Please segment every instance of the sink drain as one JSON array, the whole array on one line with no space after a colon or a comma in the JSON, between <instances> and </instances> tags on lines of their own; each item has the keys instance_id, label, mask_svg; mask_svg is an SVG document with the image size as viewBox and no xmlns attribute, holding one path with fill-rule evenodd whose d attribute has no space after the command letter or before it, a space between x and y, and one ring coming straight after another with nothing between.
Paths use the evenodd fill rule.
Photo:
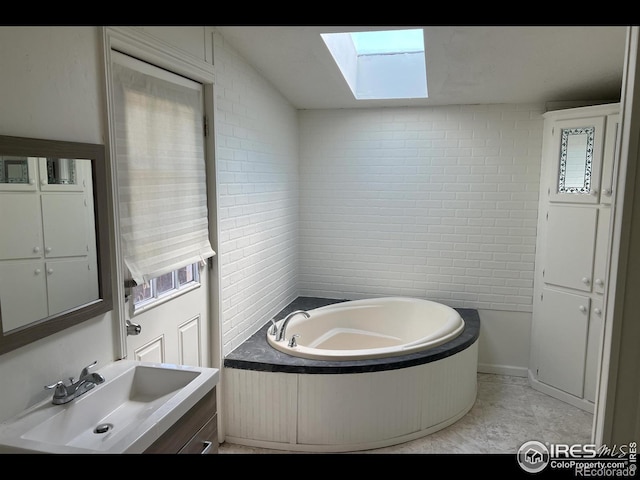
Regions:
<instances>
[{"instance_id":1,"label":"sink drain","mask_svg":"<svg viewBox=\"0 0 640 480\"><path fill-rule=\"evenodd\" d=\"M94 433L99 434L107 433L107 432L113 428L113 425L109 423L106 423L95 426Z\"/></svg>"}]
</instances>

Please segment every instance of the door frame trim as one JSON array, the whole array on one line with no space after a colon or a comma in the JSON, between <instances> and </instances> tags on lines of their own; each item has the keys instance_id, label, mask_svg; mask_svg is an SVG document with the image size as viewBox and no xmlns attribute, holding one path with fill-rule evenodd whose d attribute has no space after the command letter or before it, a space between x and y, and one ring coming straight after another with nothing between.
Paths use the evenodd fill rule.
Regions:
<instances>
[{"instance_id":1,"label":"door frame trim","mask_svg":"<svg viewBox=\"0 0 640 480\"><path fill-rule=\"evenodd\" d=\"M111 211L113 237L112 250L112 285L114 300L114 316L118 326L116 334L118 344L114 346L117 360L126 358L126 354L125 295L124 288L125 274L122 263L122 254L120 246L120 230L117 200L118 196L116 160L114 156L115 144L114 104L112 87L111 53L114 49L203 84L204 100L204 112L206 117L213 119L213 86L215 79L213 64L190 54L156 38L137 27L100 27L103 59L105 99L106 156L108 167L112 212ZM205 162L208 167L213 164L214 151L206 148L210 141L205 137ZM210 311L210 321L213 327L218 320L217 311ZM209 239L213 249L217 252L217 245ZM218 228L213 224L209 232ZM210 351L217 342L212 341ZM214 336L218 329L213 328Z\"/></svg>"}]
</instances>

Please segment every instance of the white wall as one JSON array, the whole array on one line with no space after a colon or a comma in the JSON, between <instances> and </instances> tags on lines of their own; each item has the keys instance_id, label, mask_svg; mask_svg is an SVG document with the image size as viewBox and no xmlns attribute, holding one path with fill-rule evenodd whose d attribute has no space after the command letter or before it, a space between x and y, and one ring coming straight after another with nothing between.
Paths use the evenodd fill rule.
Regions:
<instances>
[{"instance_id":1,"label":"white wall","mask_svg":"<svg viewBox=\"0 0 640 480\"><path fill-rule=\"evenodd\" d=\"M0 32L0 63L2 70L0 81L0 134L58 140L103 143L104 120L102 102L102 80L100 64L98 29L93 27L1 27ZM32 404L50 395L42 386L70 376L77 377L83 367L98 359L98 365L114 361L114 331L111 313L98 318L68 329L19 349L0 356L0 376L3 386L0 392L0 420L11 417Z\"/></svg>"},{"instance_id":2,"label":"white wall","mask_svg":"<svg viewBox=\"0 0 640 480\"><path fill-rule=\"evenodd\" d=\"M97 27L6 27L0 27L0 134L47 139L105 144L105 126L104 85L100 31ZM70 376L77 377L83 367L97 360L98 366L117 360L117 322L112 311L103 315L16 350L0 356L0 421L7 419L33 404L50 396L52 392L44 390L43 386ZM148 31L195 55L203 56L205 45L205 27L196 27L148 27Z\"/></svg>"},{"instance_id":3,"label":"white wall","mask_svg":"<svg viewBox=\"0 0 640 480\"><path fill-rule=\"evenodd\" d=\"M279 93L215 34L217 161L219 192L224 355L254 332L264 320L298 296L298 284L307 295L351 297L399 293L435 297L450 304L502 311L492 331L486 357L512 366L510 348L527 342L523 327L497 328L502 321L528 322L508 311L530 312L529 292L535 211L542 124L536 106L439 108L416 111L399 110L300 112L300 116ZM0 134L105 144L103 85L99 29L95 27L0 27ZM117 325L112 313L105 315L0 356L0 422L51 394L42 387L61 378L78 375L79 369L97 359L100 365L116 359ZM147 31L199 57L210 47L204 27L147 27ZM298 197L298 154L300 143L302 196ZM373 207L377 219L371 225L364 221ZM302 239L298 242L298 217Z\"/></svg>"},{"instance_id":4,"label":"white wall","mask_svg":"<svg viewBox=\"0 0 640 480\"><path fill-rule=\"evenodd\" d=\"M402 109L300 111L300 295L354 299L375 296L404 295L427 298L456 307L481 309L484 336L491 332L491 342L485 341L480 363L527 369L532 301L539 183L544 105L487 105ZM500 328L507 318L510 329Z\"/></svg>"},{"instance_id":5,"label":"white wall","mask_svg":"<svg viewBox=\"0 0 640 480\"><path fill-rule=\"evenodd\" d=\"M297 296L298 246L298 129L296 110L225 42L221 35L214 34L214 59L216 71L216 139L219 217L219 252L221 267L221 290L223 355L227 354L249 337Z\"/></svg>"}]
</instances>

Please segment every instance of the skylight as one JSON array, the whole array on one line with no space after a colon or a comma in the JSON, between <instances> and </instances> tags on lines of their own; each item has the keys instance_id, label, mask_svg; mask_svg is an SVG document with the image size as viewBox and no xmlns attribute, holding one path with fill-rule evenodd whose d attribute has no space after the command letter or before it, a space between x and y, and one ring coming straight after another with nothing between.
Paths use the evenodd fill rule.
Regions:
<instances>
[{"instance_id":1,"label":"skylight","mask_svg":"<svg viewBox=\"0 0 640 480\"><path fill-rule=\"evenodd\" d=\"M422 29L374 31L321 34L323 39L356 99L427 98L427 88L423 33Z\"/></svg>"}]
</instances>

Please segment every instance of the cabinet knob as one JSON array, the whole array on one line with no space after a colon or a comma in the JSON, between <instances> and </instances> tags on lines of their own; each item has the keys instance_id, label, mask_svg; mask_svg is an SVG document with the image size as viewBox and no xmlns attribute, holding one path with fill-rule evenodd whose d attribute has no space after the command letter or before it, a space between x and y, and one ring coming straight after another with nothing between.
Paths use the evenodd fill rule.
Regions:
<instances>
[{"instance_id":1,"label":"cabinet knob","mask_svg":"<svg viewBox=\"0 0 640 480\"><path fill-rule=\"evenodd\" d=\"M602 312L600 308L595 308L594 311L595 314L600 315L601 315Z\"/></svg>"},{"instance_id":2,"label":"cabinet knob","mask_svg":"<svg viewBox=\"0 0 640 480\"><path fill-rule=\"evenodd\" d=\"M33 248L33 252L37 254L40 253L40 247L37 246Z\"/></svg>"},{"instance_id":3,"label":"cabinet knob","mask_svg":"<svg viewBox=\"0 0 640 480\"><path fill-rule=\"evenodd\" d=\"M37 275L39 275L41 273L41 269L38 268L34 270L34 274Z\"/></svg>"},{"instance_id":4,"label":"cabinet knob","mask_svg":"<svg viewBox=\"0 0 640 480\"><path fill-rule=\"evenodd\" d=\"M589 285L590 281L590 279L586 277L582 277L582 281L585 285Z\"/></svg>"},{"instance_id":5,"label":"cabinet knob","mask_svg":"<svg viewBox=\"0 0 640 480\"><path fill-rule=\"evenodd\" d=\"M590 192L590 194L594 196L598 194L598 190L596 189L592 189Z\"/></svg>"},{"instance_id":6,"label":"cabinet knob","mask_svg":"<svg viewBox=\"0 0 640 480\"><path fill-rule=\"evenodd\" d=\"M595 280L595 284L599 286L603 286L604 284L603 280L602 280L598 278Z\"/></svg>"},{"instance_id":7,"label":"cabinet knob","mask_svg":"<svg viewBox=\"0 0 640 480\"><path fill-rule=\"evenodd\" d=\"M49 253L52 251L52 248L50 247L46 247L45 250L48 254Z\"/></svg>"},{"instance_id":8,"label":"cabinet knob","mask_svg":"<svg viewBox=\"0 0 640 480\"><path fill-rule=\"evenodd\" d=\"M611 196L612 192L612 190L608 188L606 188L602 190L602 193L606 196Z\"/></svg>"},{"instance_id":9,"label":"cabinet knob","mask_svg":"<svg viewBox=\"0 0 640 480\"><path fill-rule=\"evenodd\" d=\"M48 268L47 271L48 274L52 274L53 273L53 269L52 268Z\"/></svg>"},{"instance_id":10,"label":"cabinet knob","mask_svg":"<svg viewBox=\"0 0 640 480\"><path fill-rule=\"evenodd\" d=\"M583 305L581 305L578 307L580 311L584 313L585 312L587 311L586 307Z\"/></svg>"}]
</instances>

